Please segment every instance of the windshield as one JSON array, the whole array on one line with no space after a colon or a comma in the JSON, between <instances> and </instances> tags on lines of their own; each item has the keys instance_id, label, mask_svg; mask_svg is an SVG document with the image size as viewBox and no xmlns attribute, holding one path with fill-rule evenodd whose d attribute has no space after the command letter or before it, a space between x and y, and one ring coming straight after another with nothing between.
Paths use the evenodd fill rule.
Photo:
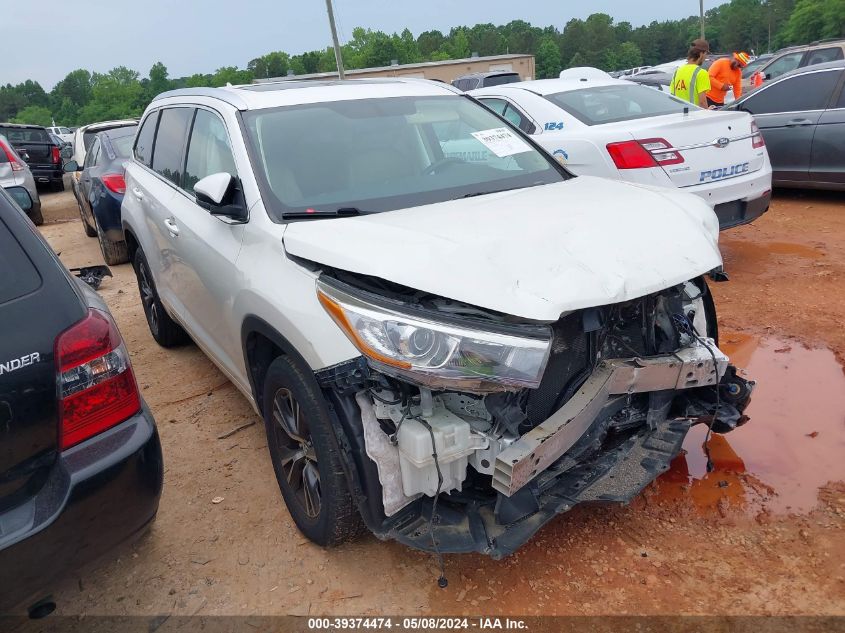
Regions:
<instances>
[{"instance_id":1,"label":"windshield","mask_svg":"<svg viewBox=\"0 0 845 633\"><path fill-rule=\"evenodd\" d=\"M664 115L683 112L690 104L679 100L669 94L640 85L626 84L594 87L546 95L547 99L587 125L595 125Z\"/></svg>"},{"instance_id":2,"label":"windshield","mask_svg":"<svg viewBox=\"0 0 845 633\"><path fill-rule=\"evenodd\" d=\"M451 95L439 97L403 97L325 102L245 112L243 116L257 174L264 184L266 207L279 220L286 211L331 212L351 207L361 213L388 211L498 191L558 182L566 178L565 173L487 109L466 97Z\"/></svg>"}]
</instances>

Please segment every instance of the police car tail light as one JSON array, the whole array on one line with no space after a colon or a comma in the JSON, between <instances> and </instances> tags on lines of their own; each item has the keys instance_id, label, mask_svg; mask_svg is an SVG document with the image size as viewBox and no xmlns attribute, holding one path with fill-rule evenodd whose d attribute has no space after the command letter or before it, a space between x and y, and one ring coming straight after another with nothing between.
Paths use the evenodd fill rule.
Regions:
<instances>
[{"instance_id":1,"label":"police car tail light","mask_svg":"<svg viewBox=\"0 0 845 633\"><path fill-rule=\"evenodd\" d=\"M126 348L115 324L107 313L90 308L86 317L60 334L55 343L54 355L58 376L60 449L64 450L108 429L129 418L141 409L140 398Z\"/></svg>"},{"instance_id":2,"label":"police car tail light","mask_svg":"<svg viewBox=\"0 0 845 633\"><path fill-rule=\"evenodd\" d=\"M607 150L617 168L620 169L629 169L652 168L658 166L651 153L638 142L634 140L607 144Z\"/></svg>"},{"instance_id":3,"label":"police car tail light","mask_svg":"<svg viewBox=\"0 0 845 633\"><path fill-rule=\"evenodd\" d=\"M662 166L683 163L684 159L679 152L673 149L671 145L665 139L659 138L652 138L648 139L642 139L637 142L649 152L650 152L655 161Z\"/></svg>"},{"instance_id":4,"label":"police car tail light","mask_svg":"<svg viewBox=\"0 0 845 633\"><path fill-rule=\"evenodd\" d=\"M752 147L756 149L765 146L765 141L757 126L756 122L752 121L751 125L752 141Z\"/></svg>"}]
</instances>

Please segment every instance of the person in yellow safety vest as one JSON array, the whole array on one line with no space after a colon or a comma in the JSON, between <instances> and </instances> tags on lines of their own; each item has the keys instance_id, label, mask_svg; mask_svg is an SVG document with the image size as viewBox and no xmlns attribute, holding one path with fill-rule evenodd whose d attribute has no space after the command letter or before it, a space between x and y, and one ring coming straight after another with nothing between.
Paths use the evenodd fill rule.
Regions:
<instances>
[{"instance_id":1,"label":"person in yellow safety vest","mask_svg":"<svg viewBox=\"0 0 845 633\"><path fill-rule=\"evenodd\" d=\"M711 88L710 80L707 72L701 66L709 52L709 43L703 39L696 39L692 44L687 55L687 63L679 67L674 73L671 86L671 94L683 100L706 109L708 108L706 94Z\"/></svg>"},{"instance_id":2,"label":"person in yellow safety vest","mask_svg":"<svg viewBox=\"0 0 845 633\"><path fill-rule=\"evenodd\" d=\"M725 57L716 60L710 67L708 73L712 89L706 94L709 106L724 107L727 90L732 89L736 100L742 95L742 71L751 59L746 52L734 52L732 58Z\"/></svg>"}]
</instances>

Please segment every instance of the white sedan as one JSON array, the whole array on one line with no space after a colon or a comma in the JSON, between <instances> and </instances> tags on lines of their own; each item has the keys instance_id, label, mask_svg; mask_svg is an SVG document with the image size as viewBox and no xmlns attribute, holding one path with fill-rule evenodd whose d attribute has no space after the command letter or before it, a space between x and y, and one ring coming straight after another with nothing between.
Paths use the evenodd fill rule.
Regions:
<instances>
[{"instance_id":1,"label":"white sedan","mask_svg":"<svg viewBox=\"0 0 845 633\"><path fill-rule=\"evenodd\" d=\"M716 211L722 229L750 222L768 210L771 194L772 169L762 137L749 113L704 110L665 93L627 81L586 74L582 77L529 81L474 90L469 93L525 132L575 174L599 176L642 184L678 188L701 197Z\"/></svg>"}]
</instances>

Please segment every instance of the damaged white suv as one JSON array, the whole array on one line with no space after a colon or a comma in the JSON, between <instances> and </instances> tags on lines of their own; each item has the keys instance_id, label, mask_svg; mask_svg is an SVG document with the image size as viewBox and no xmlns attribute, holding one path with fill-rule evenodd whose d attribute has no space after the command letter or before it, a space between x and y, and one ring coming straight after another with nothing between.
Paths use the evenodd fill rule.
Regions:
<instances>
[{"instance_id":1,"label":"damaged white suv","mask_svg":"<svg viewBox=\"0 0 845 633\"><path fill-rule=\"evenodd\" d=\"M192 338L246 396L265 420L270 456L289 512L305 536L322 545L338 544L366 526L378 536L439 552L482 552L499 558L515 550L551 518L581 502L625 502L669 466L692 423L703 420L722 432L739 424L753 384L738 377L717 344L715 309L703 276L721 265L716 215L702 200L682 192L572 175L511 125L471 98L440 84L414 80L286 83L165 92L145 111L127 169L122 218L148 324L157 342L168 347ZM443 148L457 141L476 144L480 161L446 156Z\"/></svg>"}]
</instances>

